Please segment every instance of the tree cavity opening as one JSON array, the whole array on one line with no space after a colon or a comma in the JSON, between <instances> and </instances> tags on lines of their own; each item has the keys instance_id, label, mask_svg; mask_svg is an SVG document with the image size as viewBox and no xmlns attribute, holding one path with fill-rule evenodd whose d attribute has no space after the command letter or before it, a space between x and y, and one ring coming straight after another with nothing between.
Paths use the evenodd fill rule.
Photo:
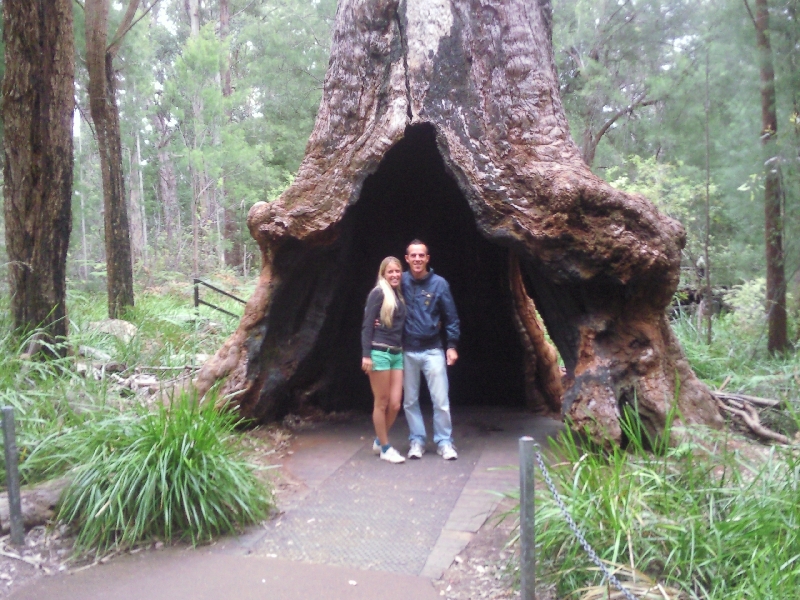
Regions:
<instances>
[{"instance_id":1,"label":"tree cavity opening","mask_svg":"<svg viewBox=\"0 0 800 600\"><path fill-rule=\"evenodd\" d=\"M368 408L372 402L367 379L360 370L360 328L366 296L374 284L379 263L385 256L394 255L402 261L408 241L418 238L428 243L431 256L430 267L450 283L461 322L458 363L449 370L452 405L526 406L524 353L514 318L514 303L509 284L509 251L489 241L479 233L473 213L454 179L448 174L436 144L434 128L428 124L407 128L405 137L386 153L377 171L366 179L357 202L349 208L342 222L343 265L346 270L335 305L341 307L341 326L324 327L320 337L321 346L327 349L331 390L322 404L324 408Z\"/></svg>"}]
</instances>

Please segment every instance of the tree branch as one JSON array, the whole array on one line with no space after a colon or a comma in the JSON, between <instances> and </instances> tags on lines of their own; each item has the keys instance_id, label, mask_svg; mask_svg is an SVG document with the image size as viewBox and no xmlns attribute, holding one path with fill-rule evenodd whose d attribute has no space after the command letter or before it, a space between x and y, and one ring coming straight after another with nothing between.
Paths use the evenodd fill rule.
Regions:
<instances>
[{"instance_id":1,"label":"tree branch","mask_svg":"<svg viewBox=\"0 0 800 600\"><path fill-rule=\"evenodd\" d=\"M749 5L749 4L748 0L743 0L743 2L755 28L758 30L758 25L757 25L755 17Z\"/></svg>"},{"instance_id":2,"label":"tree branch","mask_svg":"<svg viewBox=\"0 0 800 600\"><path fill-rule=\"evenodd\" d=\"M131 0L125 15L111 41L106 51L113 56L118 52L125 35L153 9L161 0L154 0L137 19L133 20L139 5L140 0Z\"/></svg>"},{"instance_id":3,"label":"tree branch","mask_svg":"<svg viewBox=\"0 0 800 600\"><path fill-rule=\"evenodd\" d=\"M606 122L592 139L592 143L597 146L602 137L617 120L626 114L630 115L635 109L656 104L662 100L660 98L648 100L645 100L646 92L644 92L635 100L629 105L619 110Z\"/></svg>"}]
</instances>

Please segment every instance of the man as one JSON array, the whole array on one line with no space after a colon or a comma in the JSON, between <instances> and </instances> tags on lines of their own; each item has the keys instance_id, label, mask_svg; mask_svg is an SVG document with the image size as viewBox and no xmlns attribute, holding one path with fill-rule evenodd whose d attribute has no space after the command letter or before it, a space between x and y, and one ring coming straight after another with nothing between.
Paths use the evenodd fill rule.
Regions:
<instances>
[{"instance_id":1,"label":"man","mask_svg":"<svg viewBox=\"0 0 800 600\"><path fill-rule=\"evenodd\" d=\"M431 397L434 411L433 423L434 441L438 447L437 453L447 460L455 460L458 456L452 440L452 428L449 401L449 390L446 367L455 364L458 358L456 347L460 335L459 320L448 282L427 268L430 258L426 244L416 239L409 244L405 258L410 270L402 274L402 290L407 310L403 337L404 359L404 409L410 432L410 448L407 457L419 460L425 452L426 432L419 402L420 373L424 373ZM444 328L446 340L446 353L443 348L442 328Z\"/></svg>"}]
</instances>

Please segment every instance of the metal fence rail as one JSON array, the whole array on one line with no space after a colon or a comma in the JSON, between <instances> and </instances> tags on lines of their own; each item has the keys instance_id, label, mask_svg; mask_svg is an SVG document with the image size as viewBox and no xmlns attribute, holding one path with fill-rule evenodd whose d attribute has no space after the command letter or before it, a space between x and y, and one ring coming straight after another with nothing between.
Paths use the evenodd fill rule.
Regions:
<instances>
[{"instance_id":1,"label":"metal fence rail","mask_svg":"<svg viewBox=\"0 0 800 600\"><path fill-rule=\"evenodd\" d=\"M194 307L197 309L200 305L204 305L237 319L241 318L241 315L237 315L218 306L201 299L200 296L200 286L204 286L217 293L226 296L246 306L246 301L230 293L204 281L195 277L193 280L194 288Z\"/></svg>"},{"instance_id":2,"label":"metal fence rail","mask_svg":"<svg viewBox=\"0 0 800 600\"><path fill-rule=\"evenodd\" d=\"M583 533L569 513L546 467L538 444L531 438L526 436L519 439L520 457L520 494L521 594L522 600L535 600L535 560L534 556L535 542L534 513L534 471L533 462L535 461L554 500L573 533L589 557L603 574L606 580L621 592L627 600L637 600L635 596L611 573L588 542Z\"/></svg>"}]
</instances>

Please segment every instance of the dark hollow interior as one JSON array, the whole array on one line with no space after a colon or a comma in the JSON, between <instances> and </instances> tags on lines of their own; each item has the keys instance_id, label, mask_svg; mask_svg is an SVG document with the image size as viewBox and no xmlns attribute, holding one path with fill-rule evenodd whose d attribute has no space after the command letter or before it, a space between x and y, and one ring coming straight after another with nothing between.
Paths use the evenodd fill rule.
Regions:
<instances>
[{"instance_id":1,"label":"dark hollow interior","mask_svg":"<svg viewBox=\"0 0 800 600\"><path fill-rule=\"evenodd\" d=\"M338 266L340 279L314 354L325 374L327 391L316 397L316 403L327 409L368 409L372 403L368 380L360 370L360 330L366 296L375 283L378 266L383 258L390 255L398 257L406 268L403 255L409 241L417 237L428 244L431 256L430 267L450 283L461 321L461 336L458 363L449 369L452 405L525 406L523 351L513 319L513 301L508 284L508 249L489 241L480 234L467 201L454 180L447 172L436 145L434 127L423 125L408 129L404 138L386 154L377 171L366 179L358 201L348 210L342 222Z\"/></svg>"}]
</instances>

